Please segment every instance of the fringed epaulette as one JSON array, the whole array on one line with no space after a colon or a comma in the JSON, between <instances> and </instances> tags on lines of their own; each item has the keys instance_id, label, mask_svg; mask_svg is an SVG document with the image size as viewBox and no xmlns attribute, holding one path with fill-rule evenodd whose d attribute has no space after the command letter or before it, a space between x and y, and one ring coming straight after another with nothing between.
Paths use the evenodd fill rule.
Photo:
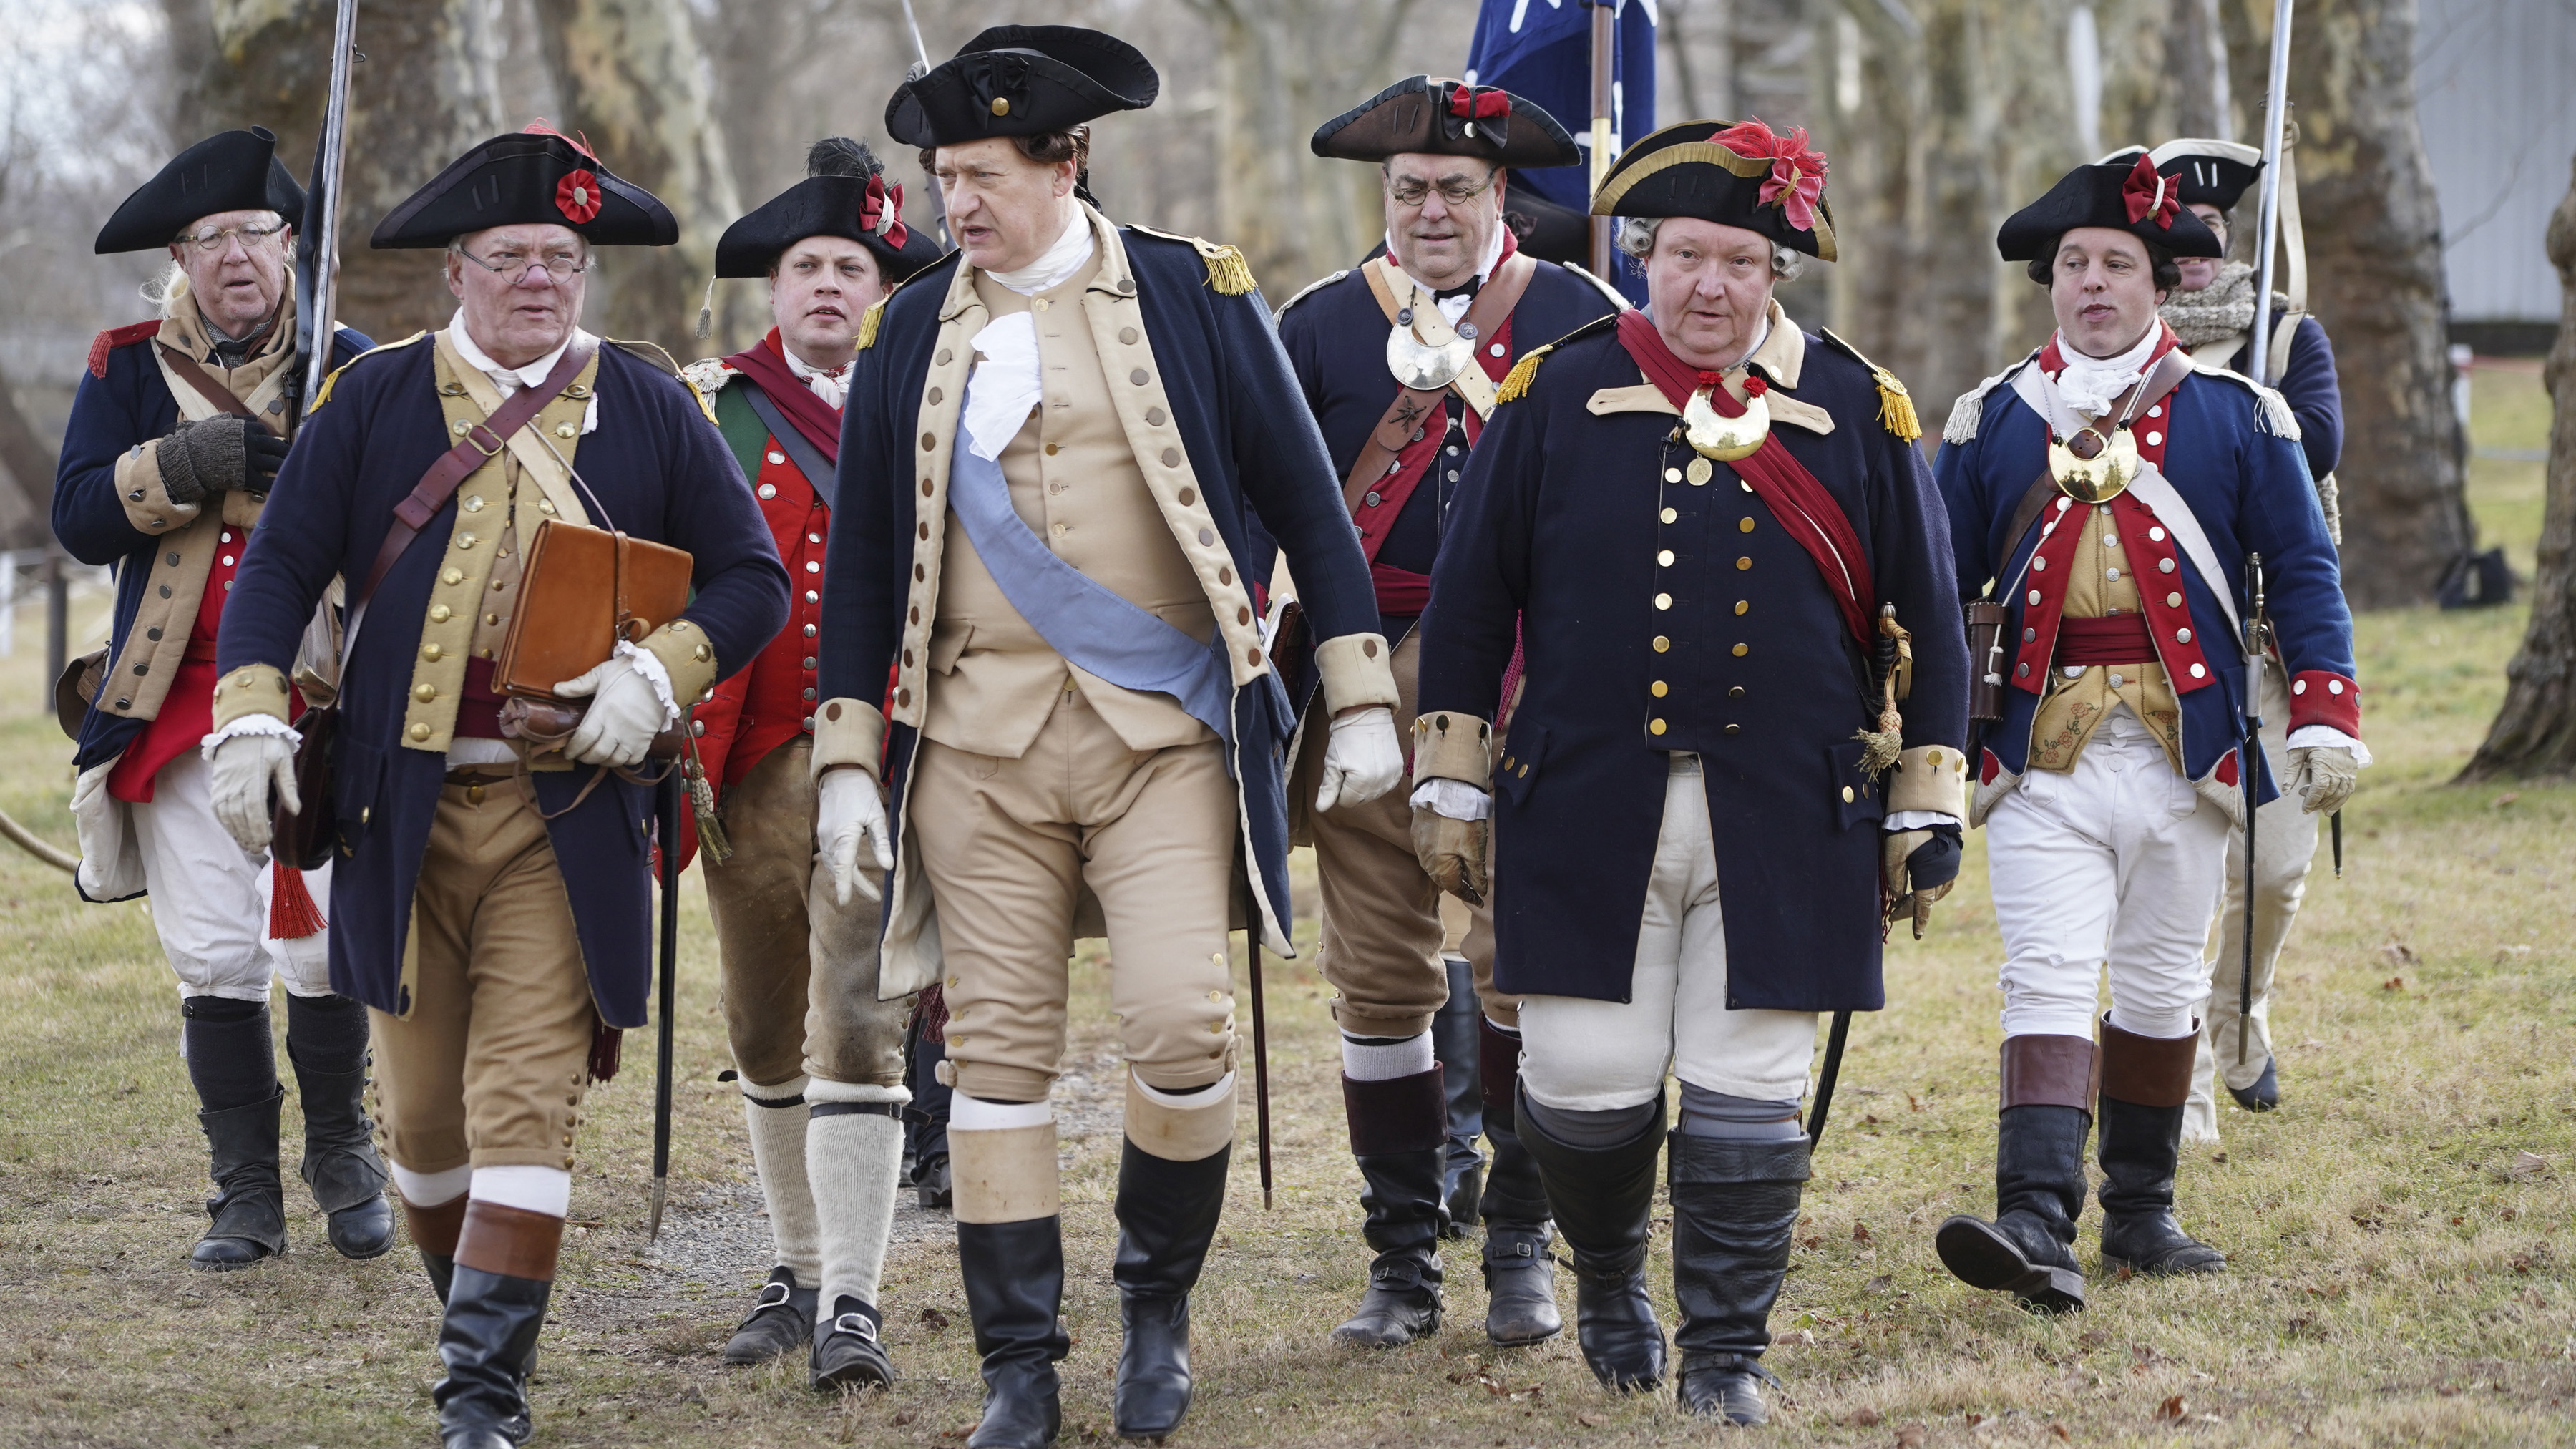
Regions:
<instances>
[{"instance_id":1,"label":"fringed epaulette","mask_svg":"<svg viewBox=\"0 0 2576 1449\"><path fill-rule=\"evenodd\" d=\"M1542 359L1552 349L1553 343L1537 348L1520 358L1506 375L1496 391L1496 403L1513 402L1525 397L1534 381L1537 369Z\"/></svg>"},{"instance_id":2,"label":"fringed epaulette","mask_svg":"<svg viewBox=\"0 0 2576 1449\"><path fill-rule=\"evenodd\" d=\"M2009 378L2014 372L2037 356L2035 351L2027 358L1985 379L1976 387L1956 400L1946 421L1942 436L1945 443L1960 444L1975 440L1981 423L1984 400L1989 393Z\"/></svg>"},{"instance_id":3,"label":"fringed epaulette","mask_svg":"<svg viewBox=\"0 0 2576 1449\"><path fill-rule=\"evenodd\" d=\"M1559 264L1566 271L1578 277L1592 286L1613 304L1615 310L1629 310L1634 304L1610 282L1580 265L1568 262Z\"/></svg>"},{"instance_id":4,"label":"fringed epaulette","mask_svg":"<svg viewBox=\"0 0 2576 1449\"><path fill-rule=\"evenodd\" d=\"M854 350L866 350L873 347L878 337L885 311L894 293L890 291L864 312L856 337Z\"/></svg>"},{"instance_id":5,"label":"fringed epaulette","mask_svg":"<svg viewBox=\"0 0 2576 1449\"><path fill-rule=\"evenodd\" d=\"M101 331L94 339L87 356L88 371L95 377L104 379L110 351L149 339L156 334L162 324L157 319Z\"/></svg>"},{"instance_id":6,"label":"fringed epaulette","mask_svg":"<svg viewBox=\"0 0 2576 1449\"><path fill-rule=\"evenodd\" d=\"M373 356L406 347L422 341L432 335L426 330L421 330L394 342L379 345L359 354L327 374L315 396L304 409L307 419L328 402L339 376Z\"/></svg>"},{"instance_id":7,"label":"fringed epaulette","mask_svg":"<svg viewBox=\"0 0 2576 1449\"><path fill-rule=\"evenodd\" d=\"M1205 265L1209 286L1222 295L1243 296L1255 290L1257 284L1244 254L1238 247L1181 234L1167 232L1130 222L1131 229L1152 236L1189 245L1198 253Z\"/></svg>"},{"instance_id":8,"label":"fringed epaulette","mask_svg":"<svg viewBox=\"0 0 2576 1449\"><path fill-rule=\"evenodd\" d=\"M711 397L721 392L732 377L739 375L739 371L721 357L696 359L679 370L681 377L703 396Z\"/></svg>"},{"instance_id":9,"label":"fringed epaulette","mask_svg":"<svg viewBox=\"0 0 2576 1449\"><path fill-rule=\"evenodd\" d=\"M2302 440L2303 431L2292 408L2278 391L2232 369L2194 360L2196 371L2241 385L2254 394L2257 402L2258 426L2265 432L2294 442Z\"/></svg>"},{"instance_id":10,"label":"fringed epaulette","mask_svg":"<svg viewBox=\"0 0 2576 1449\"><path fill-rule=\"evenodd\" d=\"M1293 307L1320 290L1341 281L1351 274L1351 269L1341 269L1320 278L1299 291L1278 307L1274 314L1274 322L1283 317Z\"/></svg>"},{"instance_id":11,"label":"fringed epaulette","mask_svg":"<svg viewBox=\"0 0 2576 1449\"><path fill-rule=\"evenodd\" d=\"M1875 363L1829 328L1822 328L1821 335L1830 346L1846 354L1870 372L1880 396L1880 421L1889 433L1901 440L1911 442L1919 439L1921 432L1919 419L1907 389L1891 371Z\"/></svg>"}]
</instances>

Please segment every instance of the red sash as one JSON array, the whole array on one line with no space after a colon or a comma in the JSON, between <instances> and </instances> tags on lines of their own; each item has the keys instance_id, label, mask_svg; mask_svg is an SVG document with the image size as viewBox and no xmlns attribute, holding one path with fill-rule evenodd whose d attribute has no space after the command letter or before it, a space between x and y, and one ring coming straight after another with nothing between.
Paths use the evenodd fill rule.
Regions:
<instances>
[{"instance_id":1,"label":"red sash","mask_svg":"<svg viewBox=\"0 0 2576 1449\"><path fill-rule=\"evenodd\" d=\"M1873 641L1874 586L1858 536L1838 503L1809 470L1787 451L1775 429L1756 452L1728 466L1766 503L1784 529L1810 554L1854 637L1866 648ZM1682 407L1693 391L1707 387L1712 405L1722 417L1740 416L1746 410L1719 383L1719 373L1702 371L1675 355L1642 311L1630 310L1619 314L1618 338L1646 376L1676 408ZM1757 376L1747 382L1765 386Z\"/></svg>"},{"instance_id":2,"label":"red sash","mask_svg":"<svg viewBox=\"0 0 2576 1449\"><path fill-rule=\"evenodd\" d=\"M759 386L796 430L821 453L825 460L836 465L842 416L819 397L785 363L778 331L774 327L760 344L723 359Z\"/></svg>"}]
</instances>

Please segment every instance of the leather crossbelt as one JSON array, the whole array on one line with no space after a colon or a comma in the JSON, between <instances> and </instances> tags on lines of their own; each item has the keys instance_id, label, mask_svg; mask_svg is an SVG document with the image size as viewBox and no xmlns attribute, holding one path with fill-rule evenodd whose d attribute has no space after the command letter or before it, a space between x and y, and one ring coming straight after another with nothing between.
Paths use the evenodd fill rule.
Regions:
<instances>
[{"instance_id":1,"label":"leather crossbelt","mask_svg":"<svg viewBox=\"0 0 2576 1449\"><path fill-rule=\"evenodd\" d=\"M1345 508L1356 518L1370 486L1382 478L1417 431L1419 420L1429 415L1448 389L1426 390L1402 387L1363 445L1344 481ZM1525 253L1517 253L1499 267L1473 298L1463 320L1475 327L1475 341L1481 349L1512 312L1535 271L1535 263ZM1377 298L1393 324L1394 298L1381 292ZM1376 291L1376 272L1364 268ZM1481 367L1481 363L1471 358L1468 367Z\"/></svg>"},{"instance_id":2,"label":"leather crossbelt","mask_svg":"<svg viewBox=\"0 0 2576 1449\"><path fill-rule=\"evenodd\" d=\"M199 364L182 352L156 339L156 345L169 368L189 384L219 410L248 418L275 434L279 429L246 406Z\"/></svg>"}]
</instances>

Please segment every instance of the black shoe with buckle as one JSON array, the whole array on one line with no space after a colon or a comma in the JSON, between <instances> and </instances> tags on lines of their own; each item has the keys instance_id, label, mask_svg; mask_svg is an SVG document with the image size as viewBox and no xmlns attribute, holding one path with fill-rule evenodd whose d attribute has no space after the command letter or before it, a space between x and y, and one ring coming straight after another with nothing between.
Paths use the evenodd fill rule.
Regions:
<instances>
[{"instance_id":1,"label":"black shoe with buckle","mask_svg":"<svg viewBox=\"0 0 2576 1449\"><path fill-rule=\"evenodd\" d=\"M724 1362L741 1365L766 1363L807 1343L813 1335L819 1288L799 1285L794 1270L783 1265L775 1267L760 1291L753 1308L740 1323L723 1351Z\"/></svg>"},{"instance_id":2,"label":"black shoe with buckle","mask_svg":"<svg viewBox=\"0 0 2576 1449\"><path fill-rule=\"evenodd\" d=\"M810 1355L811 1387L816 1391L891 1387L897 1376L878 1334L882 1316L876 1308L848 1294L836 1298L833 1318L817 1325Z\"/></svg>"}]
</instances>

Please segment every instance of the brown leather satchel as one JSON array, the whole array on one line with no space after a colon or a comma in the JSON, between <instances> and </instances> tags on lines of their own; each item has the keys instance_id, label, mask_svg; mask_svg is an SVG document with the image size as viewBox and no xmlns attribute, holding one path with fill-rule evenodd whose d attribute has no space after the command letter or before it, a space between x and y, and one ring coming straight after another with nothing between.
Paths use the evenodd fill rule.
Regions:
<instances>
[{"instance_id":1,"label":"brown leather satchel","mask_svg":"<svg viewBox=\"0 0 2576 1449\"><path fill-rule=\"evenodd\" d=\"M451 500L462 481L496 453L587 367L594 349L571 345L540 384L519 389L483 423L474 426L428 468L415 488L401 501L365 580L349 597L348 619L355 624L380 584L417 535ZM303 871L317 868L330 860L336 832L332 757L338 710L336 703L308 708L297 721L301 738L295 761L295 776L303 810L288 812L280 801L272 801L272 855ZM343 669L353 635L343 643Z\"/></svg>"},{"instance_id":2,"label":"brown leather satchel","mask_svg":"<svg viewBox=\"0 0 2576 1449\"><path fill-rule=\"evenodd\" d=\"M619 642L638 642L681 613L688 602L693 559L685 550L559 519L541 521L527 547L520 596L494 667L494 688L507 697L502 710L503 733L538 746L539 753L562 748L587 705L557 698L554 688L609 660ZM658 736L652 753L659 758L676 758L681 735L674 729Z\"/></svg>"}]
</instances>

